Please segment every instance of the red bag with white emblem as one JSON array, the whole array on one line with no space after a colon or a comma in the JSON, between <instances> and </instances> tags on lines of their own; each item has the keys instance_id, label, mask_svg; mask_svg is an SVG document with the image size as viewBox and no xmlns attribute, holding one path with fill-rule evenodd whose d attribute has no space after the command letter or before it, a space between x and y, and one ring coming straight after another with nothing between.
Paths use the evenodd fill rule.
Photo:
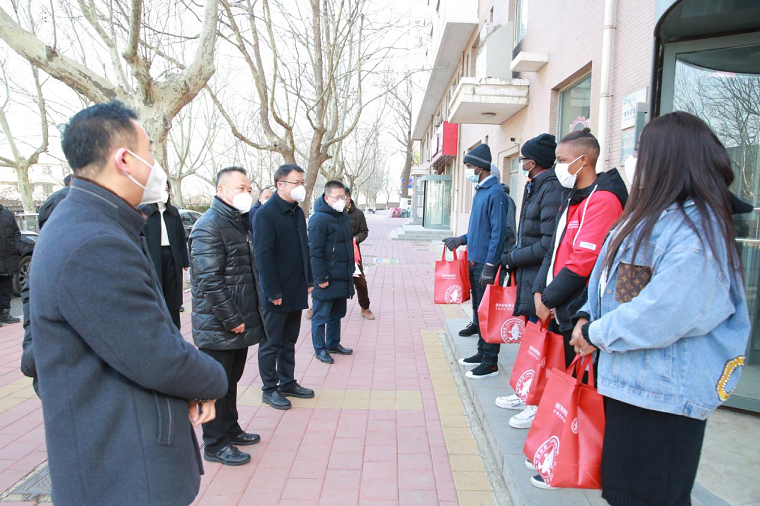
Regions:
<instances>
[{"instance_id":1,"label":"red bag with white emblem","mask_svg":"<svg viewBox=\"0 0 760 506\"><path fill-rule=\"evenodd\" d=\"M436 261L435 266L434 297L435 304L459 304L470 299L470 292L464 290L464 283L462 279L460 262L457 256L456 250L453 251L453 261L446 260L446 249L444 245L442 257L440 261Z\"/></svg>"},{"instance_id":2,"label":"red bag with white emblem","mask_svg":"<svg viewBox=\"0 0 760 506\"><path fill-rule=\"evenodd\" d=\"M535 323L531 322L527 323L510 378L510 385L521 399L528 405L538 405L546 385L549 373L553 368L564 369L565 363L563 337L558 334L548 331L549 320L545 322Z\"/></svg>"},{"instance_id":3,"label":"red bag with white emblem","mask_svg":"<svg viewBox=\"0 0 760 506\"><path fill-rule=\"evenodd\" d=\"M487 343L498 344L504 344L521 343L527 320L525 316L513 316L517 297L517 287L512 273L510 286L504 287L499 284L501 265L497 271L494 283L487 286L478 309L478 314L481 336Z\"/></svg>"},{"instance_id":4,"label":"red bag with white emblem","mask_svg":"<svg viewBox=\"0 0 760 506\"><path fill-rule=\"evenodd\" d=\"M600 470L605 421L603 398L593 386L593 355L582 358L578 356L566 371L553 369L525 443L523 451L546 483L553 487L600 489ZM581 379L588 367L589 384L584 384Z\"/></svg>"},{"instance_id":5,"label":"red bag with white emblem","mask_svg":"<svg viewBox=\"0 0 760 506\"><path fill-rule=\"evenodd\" d=\"M469 276L469 265L467 248L465 247L462 253L459 257L460 267L460 272L463 283L463 290L469 295L471 291L471 286Z\"/></svg>"}]
</instances>

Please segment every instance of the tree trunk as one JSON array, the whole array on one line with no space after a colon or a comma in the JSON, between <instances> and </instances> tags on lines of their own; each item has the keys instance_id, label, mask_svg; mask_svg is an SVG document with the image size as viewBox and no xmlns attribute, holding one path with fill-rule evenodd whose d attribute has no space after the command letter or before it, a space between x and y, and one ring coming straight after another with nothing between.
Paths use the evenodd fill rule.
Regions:
<instances>
[{"instance_id":1,"label":"tree trunk","mask_svg":"<svg viewBox=\"0 0 760 506\"><path fill-rule=\"evenodd\" d=\"M411 173L413 162L413 139L411 139L411 131L407 137L406 150L406 156L404 168L402 172L402 182L401 195L404 199L409 197L409 181Z\"/></svg>"},{"instance_id":2,"label":"tree trunk","mask_svg":"<svg viewBox=\"0 0 760 506\"><path fill-rule=\"evenodd\" d=\"M321 166L328 157L322 151L322 140L325 132L321 130L315 130L310 144L309 157L307 164L305 178L306 197L301 206L308 218L312 200L312 195Z\"/></svg>"},{"instance_id":3,"label":"tree trunk","mask_svg":"<svg viewBox=\"0 0 760 506\"><path fill-rule=\"evenodd\" d=\"M177 178L170 178L173 193L173 197L174 205L179 208L184 208L184 200L182 194L182 188L181 188L183 177Z\"/></svg>"},{"instance_id":4,"label":"tree trunk","mask_svg":"<svg viewBox=\"0 0 760 506\"><path fill-rule=\"evenodd\" d=\"M25 164L19 164L15 169L17 177L18 190L21 196L22 205L25 213L32 213L36 212L36 206L33 199L32 190L29 181L28 173L29 169L29 165Z\"/></svg>"}]
</instances>

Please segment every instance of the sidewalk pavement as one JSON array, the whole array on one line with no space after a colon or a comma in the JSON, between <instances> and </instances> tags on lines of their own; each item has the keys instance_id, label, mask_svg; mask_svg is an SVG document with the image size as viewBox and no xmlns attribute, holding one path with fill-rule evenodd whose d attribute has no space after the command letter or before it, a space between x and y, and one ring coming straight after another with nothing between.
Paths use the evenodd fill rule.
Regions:
<instances>
[{"instance_id":1,"label":"sidewalk pavement","mask_svg":"<svg viewBox=\"0 0 760 506\"><path fill-rule=\"evenodd\" d=\"M441 251L429 243L389 240L389 232L407 221L368 215L370 236L362 246L375 321L363 320L356 299L351 300L344 323L342 344L355 350L353 356L335 356L335 365L324 365L314 358L310 335L310 322L304 318L296 352L296 378L302 385L317 390L315 399L293 399L294 409L282 412L261 404L261 385L255 347L249 351L247 366L239 387L239 419L244 430L261 434L262 443L244 449L252 454L252 463L237 468L207 463L196 505L258 505L279 504L380 505L495 504L493 492L449 368L439 334L447 317L465 317L461 309L433 305L433 263ZM6 493L46 460L41 406L28 381L19 371L22 335L21 324L0 327L0 494L0 500L17 498ZM182 317L183 335L191 341L189 299ZM500 504L508 504L508 498L500 497Z\"/></svg>"}]
</instances>

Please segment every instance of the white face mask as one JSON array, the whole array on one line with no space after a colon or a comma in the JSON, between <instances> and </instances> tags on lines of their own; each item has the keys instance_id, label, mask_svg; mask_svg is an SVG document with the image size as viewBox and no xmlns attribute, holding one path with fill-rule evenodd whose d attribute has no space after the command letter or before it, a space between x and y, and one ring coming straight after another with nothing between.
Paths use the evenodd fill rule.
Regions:
<instances>
[{"instance_id":1,"label":"white face mask","mask_svg":"<svg viewBox=\"0 0 760 506\"><path fill-rule=\"evenodd\" d=\"M290 197L297 202L304 202L306 195L306 191L305 186L299 185L292 189L290 193Z\"/></svg>"},{"instance_id":2,"label":"white face mask","mask_svg":"<svg viewBox=\"0 0 760 506\"><path fill-rule=\"evenodd\" d=\"M478 183L479 181L479 175L477 174L476 173L474 168L470 168L469 167L465 168L465 176L467 180L473 183Z\"/></svg>"},{"instance_id":3,"label":"white face mask","mask_svg":"<svg viewBox=\"0 0 760 506\"><path fill-rule=\"evenodd\" d=\"M628 180L631 185L633 184L635 174L637 166L637 159L632 155L630 155L625 162L624 168L626 176Z\"/></svg>"},{"instance_id":4,"label":"white face mask","mask_svg":"<svg viewBox=\"0 0 760 506\"><path fill-rule=\"evenodd\" d=\"M128 149L126 151L152 169L145 185L140 183L130 174L125 174L133 183L144 190L140 205L151 204L161 202L166 202L168 199L168 194L166 190L167 178L167 174L160 166L157 161L152 165Z\"/></svg>"},{"instance_id":5,"label":"white face mask","mask_svg":"<svg viewBox=\"0 0 760 506\"><path fill-rule=\"evenodd\" d=\"M577 175L585 164L581 164L581 166L574 174L570 174L569 167L583 156L585 155L582 155L577 158L571 162L567 163L557 163L555 167L555 173L561 185L566 188L570 189L574 187L576 181Z\"/></svg>"},{"instance_id":6,"label":"white face mask","mask_svg":"<svg viewBox=\"0 0 760 506\"><path fill-rule=\"evenodd\" d=\"M334 202L333 202L331 206L334 210L340 213L344 211L346 206L346 202L343 200L338 200Z\"/></svg>"},{"instance_id":7,"label":"white face mask","mask_svg":"<svg viewBox=\"0 0 760 506\"><path fill-rule=\"evenodd\" d=\"M236 194L227 188L223 186L221 187L228 192L233 195L232 201L231 203L234 208L238 210L241 214L249 212L251 208L253 203L253 199L252 195L245 191Z\"/></svg>"}]
</instances>

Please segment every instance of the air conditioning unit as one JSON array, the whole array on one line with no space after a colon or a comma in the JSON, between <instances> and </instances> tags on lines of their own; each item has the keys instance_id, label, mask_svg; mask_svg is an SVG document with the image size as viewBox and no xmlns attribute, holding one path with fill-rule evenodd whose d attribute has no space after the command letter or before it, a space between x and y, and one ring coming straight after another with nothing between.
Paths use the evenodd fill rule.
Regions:
<instances>
[{"instance_id":1,"label":"air conditioning unit","mask_svg":"<svg viewBox=\"0 0 760 506\"><path fill-rule=\"evenodd\" d=\"M507 79L511 77L511 71L509 67L511 62L504 58L504 54L511 52L511 47L513 23L509 23L506 25L495 25L483 40L483 31L481 31L481 43L478 49L476 60L476 77L481 78L498 78Z\"/></svg>"},{"instance_id":2,"label":"air conditioning unit","mask_svg":"<svg viewBox=\"0 0 760 506\"><path fill-rule=\"evenodd\" d=\"M489 21L485 21L481 27L479 35L479 46L482 46L494 30L501 25L495 25Z\"/></svg>"}]
</instances>

